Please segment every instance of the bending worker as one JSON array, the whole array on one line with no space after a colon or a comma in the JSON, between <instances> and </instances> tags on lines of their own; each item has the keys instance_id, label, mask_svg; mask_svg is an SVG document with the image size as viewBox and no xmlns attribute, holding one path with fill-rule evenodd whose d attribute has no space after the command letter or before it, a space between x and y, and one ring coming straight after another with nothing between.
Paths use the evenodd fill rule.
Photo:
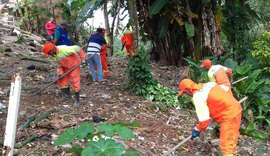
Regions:
<instances>
[{"instance_id":1,"label":"bending worker","mask_svg":"<svg viewBox=\"0 0 270 156\"><path fill-rule=\"evenodd\" d=\"M201 67L207 69L208 69L208 75L210 82L215 82L223 89L227 92L233 95L231 89L231 83L227 75L228 74L232 80L232 69L226 67L221 65L212 65L211 61L209 59L205 59L200 66Z\"/></svg>"},{"instance_id":2,"label":"bending worker","mask_svg":"<svg viewBox=\"0 0 270 156\"><path fill-rule=\"evenodd\" d=\"M58 77L59 77L66 72L71 69L75 66L79 64L83 61L84 61L86 56L83 50L78 46L77 45L71 46L61 45L63 46L56 46L51 43L46 43L43 48L44 56L48 58L48 55L52 56L54 60L56 60L60 65L57 70ZM80 67L78 67L68 74L63 77L62 79L58 80L57 85L61 88L62 96L62 100L64 101L68 99L69 98L70 90L68 84L69 80L71 81L72 85L72 89L75 93L75 101L74 106L78 106L80 103L79 99L80 95Z\"/></svg>"},{"instance_id":3,"label":"bending worker","mask_svg":"<svg viewBox=\"0 0 270 156\"><path fill-rule=\"evenodd\" d=\"M231 156L237 153L237 146L242 113L242 108L240 104L234 97L230 95L215 83L213 82L209 82L204 84L200 83L198 84L189 79L185 79L180 82L179 87L179 95L182 95L184 93L192 97L193 104L195 105L196 113L200 123L197 124L192 132L192 139L200 136L200 131L205 131L209 124L211 118L216 122L220 124L220 136L219 147L223 155L227 156Z\"/></svg>"}]
</instances>

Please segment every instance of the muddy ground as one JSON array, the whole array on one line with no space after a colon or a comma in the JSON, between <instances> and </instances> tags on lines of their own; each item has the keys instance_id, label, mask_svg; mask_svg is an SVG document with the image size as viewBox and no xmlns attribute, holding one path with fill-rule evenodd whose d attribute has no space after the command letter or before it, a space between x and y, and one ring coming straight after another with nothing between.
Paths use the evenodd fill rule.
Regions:
<instances>
[{"instance_id":1,"label":"muddy ground","mask_svg":"<svg viewBox=\"0 0 270 156\"><path fill-rule=\"evenodd\" d=\"M141 126L140 128L134 128L135 138L125 143L127 147L133 150L137 150L142 156L156 156L161 155L190 135L192 129L196 123L194 110L177 110L173 108L165 110L161 110L157 108L154 102L147 101L143 97L139 97L128 91L121 90L121 85L128 80L125 71L128 59L121 57L109 57L110 78L105 83L91 82L88 67L81 67L81 105L77 108L72 108L73 98L63 104L58 88L54 84L39 95L32 94L53 80L49 77L47 69L55 73L56 63L44 63L22 59L26 56L33 58L42 59L42 54L39 52L33 52L28 44L5 43L0 54L1 75L0 94L0 102L7 107L0 110L0 140L3 140L7 113L9 87L12 75L16 73L20 73L22 78L22 90L18 121L16 142L19 142L36 133L38 136L35 140L15 151L16 155L25 156L33 156L70 155L66 153L66 147L54 147L52 143L56 136L69 127L74 127L84 122L92 122L92 115L104 118L109 122L127 122L134 121L138 122ZM208 131L198 139L188 142L179 148L171 155L217 155L217 147L208 142L218 138L214 136L212 131ZM169 67L165 67L153 62L151 65L154 76L165 86L177 89L180 79L188 75L186 68ZM239 155L269 155L270 143L266 141L261 143L247 136L241 135L239 142ZM28 117L34 114L39 115L48 110L52 110L52 114L35 127L31 127L26 131L21 128ZM37 70L27 70L26 68L32 64L41 67L46 67L45 71Z\"/></svg>"}]
</instances>

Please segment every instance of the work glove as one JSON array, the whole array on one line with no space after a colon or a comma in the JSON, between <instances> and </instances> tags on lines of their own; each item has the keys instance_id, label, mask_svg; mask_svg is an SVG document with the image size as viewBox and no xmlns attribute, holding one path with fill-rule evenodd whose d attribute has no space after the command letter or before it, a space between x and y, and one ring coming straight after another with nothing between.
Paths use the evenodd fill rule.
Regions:
<instances>
[{"instance_id":1,"label":"work glove","mask_svg":"<svg viewBox=\"0 0 270 156\"><path fill-rule=\"evenodd\" d=\"M200 136L200 131L198 131L194 129L192 132L192 138L190 139L194 140L193 139Z\"/></svg>"}]
</instances>

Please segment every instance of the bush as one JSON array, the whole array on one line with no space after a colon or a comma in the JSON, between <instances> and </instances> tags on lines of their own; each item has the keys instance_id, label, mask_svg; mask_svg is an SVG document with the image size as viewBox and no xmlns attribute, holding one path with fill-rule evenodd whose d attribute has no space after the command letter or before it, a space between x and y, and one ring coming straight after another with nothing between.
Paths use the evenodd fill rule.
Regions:
<instances>
[{"instance_id":1,"label":"bush","mask_svg":"<svg viewBox=\"0 0 270 156\"><path fill-rule=\"evenodd\" d=\"M253 46L254 50L251 52L252 56L258 59L260 64L261 64L263 68L265 68L269 73L270 71L270 39L270 31L264 31L253 44Z\"/></svg>"},{"instance_id":2,"label":"bush","mask_svg":"<svg viewBox=\"0 0 270 156\"><path fill-rule=\"evenodd\" d=\"M162 85L158 83L158 81L153 77L150 66L148 65L149 61L146 54L144 49L142 47L141 50L137 53L135 53L135 57L130 59L127 70L126 71L129 77L128 88L136 94L136 95L143 96L149 100L152 101L156 102L157 106L160 108L172 107L181 108L185 107L189 101L186 97L180 97L178 96L178 92L170 88L162 86Z\"/></svg>"}]
</instances>

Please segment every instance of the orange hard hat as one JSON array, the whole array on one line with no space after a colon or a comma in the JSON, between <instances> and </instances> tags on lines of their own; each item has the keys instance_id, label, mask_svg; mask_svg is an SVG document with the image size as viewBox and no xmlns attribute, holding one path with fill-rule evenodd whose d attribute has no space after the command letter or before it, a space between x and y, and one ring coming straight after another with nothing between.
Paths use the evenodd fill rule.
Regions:
<instances>
[{"instance_id":1,"label":"orange hard hat","mask_svg":"<svg viewBox=\"0 0 270 156\"><path fill-rule=\"evenodd\" d=\"M54 43L53 45L50 41L49 43L44 44L43 48L44 56L47 57L48 57L48 53L54 48Z\"/></svg>"},{"instance_id":2,"label":"orange hard hat","mask_svg":"<svg viewBox=\"0 0 270 156\"><path fill-rule=\"evenodd\" d=\"M186 88L187 89L191 89L192 87L192 86L196 83L189 79L184 79L180 82L179 87L179 95L182 95Z\"/></svg>"},{"instance_id":3,"label":"orange hard hat","mask_svg":"<svg viewBox=\"0 0 270 156\"><path fill-rule=\"evenodd\" d=\"M204 68L205 67L210 67L212 64L210 60L209 59L205 59L200 66L200 67Z\"/></svg>"}]
</instances>

